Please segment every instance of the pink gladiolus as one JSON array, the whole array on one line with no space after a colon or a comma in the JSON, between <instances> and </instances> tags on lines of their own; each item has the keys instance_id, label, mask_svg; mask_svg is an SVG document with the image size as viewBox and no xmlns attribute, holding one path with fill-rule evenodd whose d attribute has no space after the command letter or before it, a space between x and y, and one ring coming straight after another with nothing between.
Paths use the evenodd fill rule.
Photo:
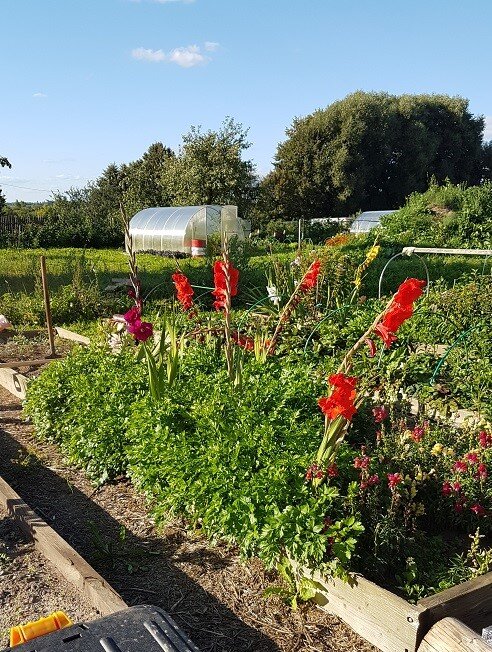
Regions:
<instances>
[{"instance_id":1,"label":"pink gladiolus","mask_svg":"<svg viewBox=\"0 0 492 652\"><path fill-rule=\"evenodd\" d=\"M388 485L392 491L398 484L400 484L403 480L401 474L397 473L388 473L387 476L388 481Z\"/></svg>"},{"instance_id":2,"label":"pink gladiolus","mask_svg":"<svg viewBox=\"0 0 492 652\"><path fill-rule=\"evenodd\" d=\"M459 460L454 463L453 467L452 467L455 472L459 473L463 473L467 471L468 467L467 463L465 461Z\"/></svg>"}]
</instances>

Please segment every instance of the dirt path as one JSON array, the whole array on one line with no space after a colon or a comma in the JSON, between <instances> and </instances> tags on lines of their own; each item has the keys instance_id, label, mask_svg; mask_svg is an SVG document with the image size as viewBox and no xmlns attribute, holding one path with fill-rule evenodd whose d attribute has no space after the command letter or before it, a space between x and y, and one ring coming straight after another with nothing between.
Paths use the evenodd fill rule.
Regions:
<instances>
[{"instance_id":1,"label":"dirt path","mask_svg":"<svg viewBox=\"0 0 492 652\"><path fill-rule=\"evenodd\" d=\"M203 652L269 652L348 651L375 652L375 648L366 643L336 618L322 612L312 605L304 605L295 613L277 599L265 600L262 593L276 578L275 574L266 570L258 560L241 561L235 551L222 546L211 547L204 538L188 533L180 523L174 523L158 533L147 513L144 502L125 478L95 491L82 471L68 467L55 446L35 441L31 427L24 422L16 399L0 387L0 475L112 585L130 605L149 603L159 606L169 612ZM58 583L47 583L57 608L64 608L64 596L59 594ZM3 619L9 607L1 605Z\"/></svg>"}]
</instances>

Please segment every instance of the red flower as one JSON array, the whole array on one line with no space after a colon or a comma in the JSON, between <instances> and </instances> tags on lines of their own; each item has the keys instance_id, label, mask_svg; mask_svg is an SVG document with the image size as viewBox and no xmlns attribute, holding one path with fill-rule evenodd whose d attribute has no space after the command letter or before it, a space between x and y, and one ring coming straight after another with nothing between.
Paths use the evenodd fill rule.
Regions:
<instances>
[{"instance_id":1,"label":"red flower","mask_svg":"<svg viewBox=\"0 0 492 652\"><path fill-rule=\"evenodd\" d=\"M395 302L388 311L381 322L383 326L393 333L397 331L400 326L409 318L413 315L413 304L406 304L402 305Z\"/></svg>"},{"instance_id":2,"label":"red flower","mask_svg":"<svg viewBox=\"0 0 492 652\"><path fill-rule=\"evenodd\" d=\"M231 336L232 340L239 346L243 348L248 351L254 351L254 340L250 337L241 334L236 331L232 331Z\"/></svg>"},{"instance_id":3,"label":"red flower","mask_svg":"<svg viewBox=\"0 0 492 652\"><path fill-rule=\"evenodd\" d=\"M337 465L333 462L326 470L326 476L330 478L337 477L339 472L338 469Z\"/></svg>"},{"instance_id":4,"label":"red flower","mask_svg":"<svg viewBox=\"0 0 492 652\"><path fill-rule=\"evenodd\" d=\"M421 441L423 437L425 432L425 428L422 426L415 426L411 434L412 439L417 443Z\"/></svg>"},{"instance_id":5,"label":"red flower","mask_svg":"<svg viewBox=\"0 0 492 652\"><path fill-rule=\"evenodd\" d=\"M480 463L477 468L476 479L482 480L487 478L488 474L487 468L485 464L484 463Z\"/></svg>"},{"instance_id":6,"label":"red flower","mask_svg":"<svg viewBox=\"0 0 492 652\"><path fill-rule=\"evenodd\" d=\"M147 322L142 322L139 318L132 323L127 323L127 331L133 335L136 340L144 342L152 336L153 332L153 328L152 324Z\"/></svg>"},{"instance_id":7,"label":"red flower","mask_svg":"<svg viewBox=\"0 0 492 652\"><path fill-rule=\"evenodd\" d=\"M213 305L216 310L219 310L226 307L227 301L227 282L228 280L230 297L236 296L239 277L239 271L233 267L232 263L219 260L214 263L213 269L214 275L214 289L211 294L216 297Z\"/></svg>"},{"instance_id":8,"label":"red flower","mask_svg":"<svg viewBox=\"0 0 492 652\"><path fill-rule=\"evenodd\" d=\"M369 338L367 338L363 341L367 344L369 350L368 355L371 358L375 357L376 353L376 346L373 340Z\"/></svg>"},{"instance_id":9,"label":"red flower","mask_svg":"<svg viewBox=\"0 0 492 652\"><path fill-rule=\"evenodd\" d=\"M463 473L467 471L468 467L467 463L465 461L459 460L454 463L453 467L452 467L455 472L459 473Z\"/></svg>"},{"instance_id":10,"label":"red flower","mask_svg":"<svg viewBox=\"0 0 492 652\"><path fill-rule=\"evenodd\" d=\"M400 484L403 480L403 479L400 473L388 473L387 476L388 481L388 485L392 491L398 484Z\"/></svg>"},{"instance_id":11,"label":"red flower","mask_svg":"<svg viewBox=\"0 0 492 652\"><path fill-rule=\"evenodd\" d=\"M380 323L375 327L374 331L383 341L386 347L386 348L390 348L393 342L397 341L398 338L393 334L395 333L390 332L388 328L381 323Z\"/></svg>"},{"instance_id":12,"label":"red flower","mask_svg":"<svg viewBox=\"0 0 492 652\"><path fill-rule=\"evenodd\" d=\"M349 422L356 412L354 401L356 395L355 386L358 380L354 377L350 377L341 373L332 375L327 379L334 388L330 396L319 399L318 404L322 411L329 419L334 420L340 415L344 416Z\"/></svg>"},{"instance_id":13,"label":"red flower","mask_svg":"<svg viewBox=\"0 0 492 652\"><path fill-rule=\"evenodd\" d=\"M413 278L410 278L403 282L400 286L394 298L396 302L402 305L407 305L416 301L423 293L423 289L426 285L426 281Z\"/></svg>"},{"instance_id":14,"label":"red flower","mask_svg":"<svg viewBox=\"0 0 492 652\"><path fill-rule=\"evenodd\" d=\"M299 288L299 292L305 292L315 287L320 271L321 262L319 260L315 260L310 266L301 281Z\"/></svg>"},{"instance_id":15,"label":"red flower","mask_svg":"<svg viewBox=\"0 0 492 652\"><path fill-rule=\"evenodd\" d=\"M389 415L389 413L387 409L383 406L378 406L374 408L373 407L372 412L374 416L374 420L376 423L380 423L386 419Z\"/></svg>"},{"instance_id":16,"label":"red flower","mask_svg":"<svg viewBox=\"0 0 492 652\"><path fill-rule=\"evenodd\" d=\"M359 469L366 469L369 467L370 461L370 457L366 456L361 456L363 457L356 457L353 464L354 468Z\"/></svg>"},{"instance_id":17,"label":"red flower","mask_svg":"<svg viewBox=\"0 0 492 652\"><path fill-rule=\"evenodd\" d=\"M441 492L443 496L447 496L451 495L452 491L452 487L450 483L446 481L445 481L442 486L442 488Z\"/></svg>"},{"instance_id":18,"label":"red flower","mask_svg":"<svg viewBox=\"0 0 492 652\"><path fill-rule=\"evenodd\" d=\"M140 307L135 305L130 310L126 312L123 316L127 324L133 324L135 321L140 320L141 316L141 311Z\"/></svg>"},{"instance_id":19,"label":"red flower","mask_svg":"<svg viewBox=\"0 0 492 652\"><path fill-rule=\"evenodd\" d=\"M481 431L478 436L479 443L482 448L487 448L492 447L492 434L488 434L486 431Z\"/></svg>"},{"instance_id":20,"label":"red flower","mask_svg":"<svg viewBox=\"0 0 492 652\"><path fill-rule=\"evenodd\" d=\"M453 482L452 485L451 485L454 492L458 493L460 492L462 487L461 483L457 482Z\"/></svg>"},{"instance_id":21,"label":"red flower","mask_svg":"<svg viewBox=\"0 0 492 652\"><path fill-rule=\"evenodd\" d=\"M462 497L455 503L454 508L454 509L457 513L461 513L466 502L464 497Z\"/></svg>"},{"instance_id":22,"label":"red flower","mask_svg":"<svg viewBox=\"0 0 492 652\"><path fill-rule=\"evenodd\" d=\"M322 479L325 475L323 470L315 463L313 463L307 470L305 475L306 481L310 481L316 478L318 479Z\"/></svg>"},{"instance_id":23,"label":"red flower","mask_svg":"<svg viewBox=\"0 0 492 652\"><path fill-rule=\"evenodd\" d=\"M474 503L470 508L470 510L476 514L478 516L483 516L487 513L483 506L477 503Z\"/></svg>"},{"instance_id":24,"label":"red flower","mask_svg":"<svg viewBox=\"0 0 492 652\"><path fill-rule=\"evenodd\" d=\"M470 452L465 455L466 460L471 464L474 465L479 463L479 458L477 454L478 453Z\"/></svg>"},{"instance_id":25,"label":"red flower","mask_svg":"<svg viewBox=\"0 0 492 652\"><path fill-rule=\"evenodd\" d=\"M187 277L181 273L177 272L172 275L172 279L174 283L175 287L177 291L177 298L181 305L184 311L188 311L192 306L193 302L192 297L194 295L194 291L191 286Z\"/></svg>"}]
</instances>

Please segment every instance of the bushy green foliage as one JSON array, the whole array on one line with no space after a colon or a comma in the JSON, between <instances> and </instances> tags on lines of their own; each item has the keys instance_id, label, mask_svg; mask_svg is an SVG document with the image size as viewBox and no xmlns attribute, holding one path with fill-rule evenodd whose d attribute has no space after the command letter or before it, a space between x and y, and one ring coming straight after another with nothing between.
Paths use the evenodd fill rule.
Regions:
<instances>
[{"instance_id":1,"label":"bushy green foliage","mask_svg":"<svg viewBox=\"0 0 492 652\"><path fill-rule=\"evenodd\" d=\"M425 193L413 193L407 200L405 206L395 213L383 217L382 222L381 235L386 241L395 244L419 246L423 247L474 248L486 249L491 247L492 221L492 182L487 182L480 186L458 186L447 183L441 186L434 183Z\"/></svg>"}]
</instances>

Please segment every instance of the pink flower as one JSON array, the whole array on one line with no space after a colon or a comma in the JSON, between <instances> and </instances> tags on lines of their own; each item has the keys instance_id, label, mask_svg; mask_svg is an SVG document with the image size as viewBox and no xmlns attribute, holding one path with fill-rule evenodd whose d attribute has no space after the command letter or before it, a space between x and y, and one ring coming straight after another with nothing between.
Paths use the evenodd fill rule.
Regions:
<instances>
[{"instance_id":1,"label":"pink flower","mask_svg":"<svg viewBox=\"0 0 492 652\"><path fill-rule=\"evenodd\" d=\"M443 496L447 496L451 495L452 491L452 487L450 483L446 481L445 481L442 486L442 488L441 492Z\"/></svg>"},{"instance_id":2,"label":"pink flower","mask_svg":"<svg viewBox=\"0 0 492 652\"><path fill-rule=\"evenodd\" d=\"M134 305L128 312L126 312L123 316L125 320L128 324L131 324L138 320L140 320L141 316L141 310L138 306Z\"/></svg>"},{"instance_id":3,"label":"pink flower","mask_svg":"<svg viewBox=\"0 0 492 652\"><path fill-rule=\"evenodd\" d=\"M455 472L459 473L463 473L467 471L468 467L467 463L465 461L459 460L454 463L453 467L452 467Z\"/></svg>"},{"instance_id":4,"label":"pink flower","mask_svg":"<svg viewBox=\"0 0 492 652\"><path fill-rule=\"evenodd\" d=\"M470 510L476 514L478 516L483 516L487 513L483 506L477 503L474 503L470 508Z\"/></svg>"},{"instance_id":5,"label":"pink flower","mask_svg":"<svg viewBox=\"0 0 492 652\"><path fill-rule=\"evenodd\" d=\"M370 457L366 456L361 456L363 457L356 457L353 464L354 468L359 469L367 469L370 463Z\"/></svg>"},{"instance_id":6,"label":"pink flower","mask_svg":"<svg viewBox=\"0 0 492 652\"><path fill-rule=\"evenodd\" d=\"M472 465L480 463L479 462L479 458L477 454L478 453L470 452L465 455L466 460Z\"/></svg>"},{"instance_id":7,"label":"pink flower","mask_svg":"<svg viewBox=\"0 0 492 652\"><path fill-rule=\"evenodd\" d=\"M339 476L338 475L338 469L337 465L333 462L326 470L326 475L331 478Z\"/></svg>"},{"instance_id":8,"label":"pink flower","mask_svg":"<svg viewBox=\"0 0 492 652\"><path fill-rule=\"evenodd\" d=\"M451 485L454 492L458 493L460 492L462 487L461 483L457 482L453 482L452 485Z\"/></svg>"},{"instance_id":9,"label":"pink flower","mask_svg":"<svg viewBox=\"0 0 492 652\"><path fill-rule=\"evenodd\" d=\"M482 480L487 478L488 474L487 468L485 464L484 463L480 463L477 468L476 479Z\"/></svg>"},{"instance_id":10,"label":"pink flower","mask_svg":"<svg viewBox=\"0 0 492 652\"><path fill-rule=\"evenodd\" d=\"M478 436L479 443L482 448L487 448L492 447L492 434L488 434L486 431L481 431Z\"/></svg>"},{"instance_id":11,"label":"pink flower","mask_svg":"<svg viewBox=\"0 0 492 652\"><path fill-rule=\"evenodd\" d=\"M386 419L389 415L389 413L387 409L383 406L379 406L372 409L372 412L374 416L374 420L376 423L380 423Z\"/></svg>"},{"instance_id":12,"label":"pink flower","mask_svg":"<svg viewBox=\"0 0 492 652\"><path fill-rule=\"evenodd\" d=\"M380 480L378 474L372 474L367 480L367 482L369 486L373 486L379 484Z\"/></svg>"},{"instance_id":13,"label":"pink flower","mask_svg":"<svg viewBox=\"0 0 492 652\"><path fill-rule=\"evenodd\" d=\"M422 439L425 433L425 428L422 426L415 426L411 434L412 439L417 443L419 443Z\"/></svg>"},{"instance_id":14,"label":"pink flower","mask_svg":"<svg viewBox=\"0 0 492 652\"><path fill-rule=\"evenodd\" d=\"M387 474L388 484L389 488L392 490L399 484L403 481L401 474L397 473L389 473Z\"/></svg>"},{"instance_id":15,"label":"pink flower","mask_svg":"<svg viewBox=\"0 0 492 652\"><path fill-rule=\"evenodd\" d=\"M369 350L368 355L369 359L375 357L376 353L376 346L373 340L369 338L367 338L363 341L367 344Z\"/></svg>"},{"instance_id":16,"label":"pink flower","mask_svg":"<svg viewBox=\"0 0 492 652\"><path fill-rule=\"evenodd\" d=\"M153 328L152 324L147 322L142 322L139 318L132 323L127 323L127 331L133 335L136 340L144 342L152 336L153 332Z\"/></svg>"}]
</instances>

